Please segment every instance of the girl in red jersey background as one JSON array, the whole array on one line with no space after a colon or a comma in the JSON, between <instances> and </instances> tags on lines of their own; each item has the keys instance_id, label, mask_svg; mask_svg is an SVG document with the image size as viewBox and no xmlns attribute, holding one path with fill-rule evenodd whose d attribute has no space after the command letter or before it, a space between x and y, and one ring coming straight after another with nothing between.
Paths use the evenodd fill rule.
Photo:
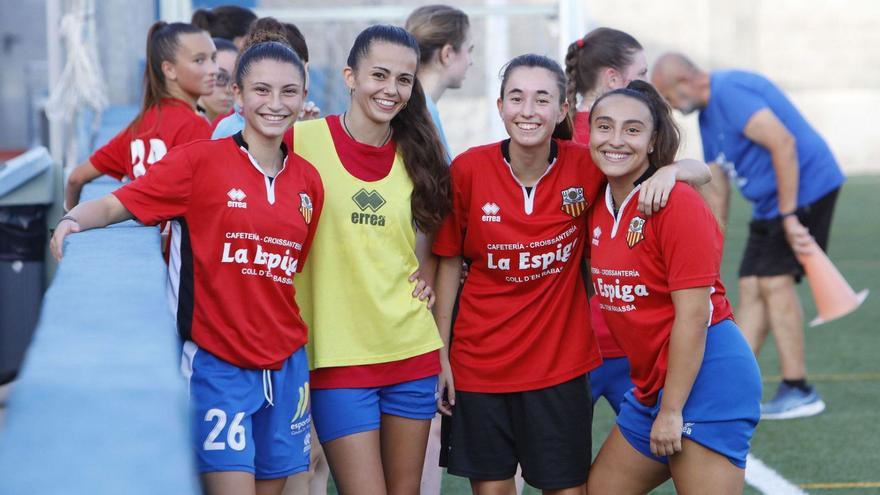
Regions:
<instances>
[{"instance_id":1,"label":"girl in red jersey background","mask_svg":"<svg viewBox=\"0 0 880 495\"><path fill-rule=\"evenodd\" d=\"M173 149L143 177L102 198L80 204L60 220L51 243L53 254L60 259L65 235L135 218L148 225L171 219L174 245L170 250L169 279L178 328L184 341L182 368L189 382L192 428L197 464L207 494L280 494L288 476L308 470L311 429L307 359L304 348L308 332L295 301L292 277L304 265L323 206L323 186L313 166L288 151L282 137L302 109L305 93L305 68L291 48L275 41L253 44L242 54L236 69L234 90L246 122L243 132L221 140L199 140Z\"/></svg>"},{"instance_id":2,"label":"girl in red jersey background","mask_svg":"<svg viewBox=\"0 0 880 495\"><path fill-rule=\"evenodd\" d=\"M160 160L169 150L178 145L210 137L210 123L196 109L196 102L202 96L210 95L214 89L214 82L217 71L215 46L208 33L190 24L158 21L148 30L143 89L143 100L139 114L127 127L94 153L89 159L72 170L68 178L65 194L65 208L72 208L78 203L83 185L106 173L118 180L125 178L132 180L144 175L149 167Z\"/></svg>"},{"instance_id":3,"label":"girl in red jersey background","mask_svg":"<svg viewBox=\"0 0 880 495\"><path fill-rule=\"evenodd\" d=\"M434 270L430 254L430 239L449 207L449 174L444 150L426 107L424 93L418 80L419 48L417 41L403 28L378 24L361 31L351 48L343 76L352 98L344 114L298 123L293 130L295 151L315 165L328 192L324 216L317 232L309 265L297 280L298 301L312 330L310 344L312 404L316 428L340 494L418 493L430 422L436 411L435 393L439 366L438 348L443 347L434 321L424 302L412 297L422 294L409 275L418 269L429 279Z\"/></svg>"},{"instance_id":4,"label":"girl in red jersey background","mask_svg":"<svg viewBox=\"0 0 880 495\"><path fill-rule=\"evenodd\" d=\"M238 56L238 50L232 42L223 38L212 38L216 48L216 61L218 70L214 83L214 88L210 95L201 96L198 103L206 118L211 124L230 113L234 104L234 95L232 89L232 82L236 60Z\"/></svg>"},{"instance_id":5,"label":"girl in red jersey background","mask_svg":"<svg viewBox=\"0 0 880 495\"><path fill-rule=\"evenodd\" d=\"M574 123L574 140L585 145L589 144L590 129L589 120L589 109L597 98L608 91L624 87L634 80L644 80L647 75L647 63L643 48L636 39L623 31L602 27L591 31L582 38L570 44L565 59L565 70L568 80L566 93L570 106L570 115ZM633 387L629 377L629 365L623 351L615 341L603 319L598 303L591 305L591 321L603 358L603 365L590 372L590 382L593 395L593 405L599 398L604 396L617 415L624 394ZM685 159L676 162L642 185L639 195L639 208L649 216L665 203L675 179L684 180L697 187L709 181L711 173L705 164L696 160Z\"/></svg>"},{"instance_id":6,"label":"girl in red jersey background","mask_svg":"<svg viewBox=\"0 0 880 495\"><path fill-rule=\"evenodd\" d=\"M611 431L590 471L589 493L646 493L671 476L679 492L703 492L708 485L717 493L742 493L746 455L760 414L761 380L755 357L735 324L719 275L723 240L716 221L697 191L677 184L670 193L667 206L649 218L636 209L634 198L645 181L673 159L680 139L667 105L649 83L634 81L624 88L601 95L591 107L590 149L595 162L608 178L604 201L590 212L592 281L605 321L629 359L634 388L624 396L615 428Z\"/></svg>"}]
</instances>

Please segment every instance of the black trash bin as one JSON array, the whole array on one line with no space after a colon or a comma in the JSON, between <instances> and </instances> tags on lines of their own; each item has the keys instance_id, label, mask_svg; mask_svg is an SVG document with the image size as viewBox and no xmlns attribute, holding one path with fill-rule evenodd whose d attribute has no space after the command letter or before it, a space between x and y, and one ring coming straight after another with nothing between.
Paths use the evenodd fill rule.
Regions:
<instances>
[{"instance_id":1,"label":"black trash bin","mask_svg":"<svg viewBox=\"0 0 880 495\"><path fill-rule=\"evenodd\" d=\"M0 207L0 384L6 383L15 378L22 363L25 351L30 342L37 323L44 290L45 270L44 261L47 244L47 229L46 220L48 205L19 205Z\"/></svg>"}]
</instances>

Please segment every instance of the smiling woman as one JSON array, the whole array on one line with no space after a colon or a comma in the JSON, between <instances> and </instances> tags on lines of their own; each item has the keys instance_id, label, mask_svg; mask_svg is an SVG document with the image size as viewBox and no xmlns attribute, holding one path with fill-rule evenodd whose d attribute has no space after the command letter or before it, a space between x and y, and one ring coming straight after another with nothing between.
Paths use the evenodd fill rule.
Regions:
<instances>
[{"instance_id":1,"label":"smiling woman","mask_svg":"<svg viewBox=\"0 0 880 495\"><path fill-rule=\"evenodd\" d=\"M60 221L52 240L52 252L60 259L65 236L134 217L147 225L171 219L172 241L168 275L183 346L183 367L190 389L192 430L198 468L208 495L245 493L280 494L287 477L309 469L310 413L303 405L308 389L308 369L304 347L308 332L295 303L292 276L304 266L323 206L323 188L316 170L305 160L289 152L281 140L303 107L305 77L303 63L288 46L273 41L254 44L241 55L232 87L246 121L243 132L220 140L200 140L173 149L143 177L102 198L79 205Z\"/></svg>"},{"instance_id":2,"label":"smiling woman","mask_svg":"<svg viewBox=\"0 0 880 495\"><path fill-rule=\"evenodd\" d=\"M417 270L431 283L435 266L430 254L430 238L449 208L449 176L445 153L427 110L424 95L418 79L419 45L403 28L379 25L358 34L342 74L352 96L346 113L297 124L294 130L295 151L316 166L328 190L326 215L315 237L315 249L309 265L297 281L299 301L312 332L310 342L312 405L316 428L340 493L418 493L430 419L436 414L435 389L439 368L438 349L442 346L435 323L410 275Z\"/></svg>"},{"instance_id":3,"label":"smiling woman","mask_svg":"<svg viewBox=\"0 0 880 495\"><path fill-rule=\"evenodd\" d=\"M504 69L498 109L510 139L474 148L458 156L452 163L453 209L438 233L433 250L441 259L438 275L436 317L445 346L441 354L440 411L452 417L449 438L443 438L449 473L470 478L474 494L513 493L517 463L527 483L553 494L582 494L590 463L591 403L586 373L602 363L588 319L585 287L579 268L584 253L587 209L595 202L604 180L585 147L572 142L565 91L566 79L559 64L541 55L523 55L512 60ZM469 276L461 292L459 311L452 331L453 305L459 288L462 257L471 261ZM548 438L553 440L553 449L546 449Z\"/></svg>"}]
</instances>

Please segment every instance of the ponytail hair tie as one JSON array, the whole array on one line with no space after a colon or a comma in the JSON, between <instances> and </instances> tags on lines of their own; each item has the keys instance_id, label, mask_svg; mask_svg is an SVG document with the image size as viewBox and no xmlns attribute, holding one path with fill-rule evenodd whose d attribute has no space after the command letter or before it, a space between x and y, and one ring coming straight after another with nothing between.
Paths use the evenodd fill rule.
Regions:
<instances>
[{"instance_id":1,"label":"ponytail hair tie","mask_svg":"<svg viewBox=\"0 0 880 495\"><path fill-rule=\"evenodd\" d=\"M585 45L584 39L581 38L581 39L576 40L576 44L579 49L582 49Z\"/></svg>"}]
</instances>

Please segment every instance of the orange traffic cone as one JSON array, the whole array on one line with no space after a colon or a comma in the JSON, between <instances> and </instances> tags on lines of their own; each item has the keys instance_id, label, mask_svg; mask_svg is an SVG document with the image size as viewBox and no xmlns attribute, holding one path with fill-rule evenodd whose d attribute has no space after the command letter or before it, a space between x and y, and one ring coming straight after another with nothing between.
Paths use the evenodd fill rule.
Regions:
<instances>
[{"instance_id":1,"label":"orange traffic cone","mask_svg":"<svg viewBox=\"0 0 880 495\"><path fill-rule=\"evenodd\" d=\"M810 322L810 326L814 327L844 316L857 309L865 300L870 292L867 288L856 294L821 248L813 241L812 251L808 254L798 254L797 258L805 270L814 299L818 314L816 318Z\"/></svg>"}]
</instances>

